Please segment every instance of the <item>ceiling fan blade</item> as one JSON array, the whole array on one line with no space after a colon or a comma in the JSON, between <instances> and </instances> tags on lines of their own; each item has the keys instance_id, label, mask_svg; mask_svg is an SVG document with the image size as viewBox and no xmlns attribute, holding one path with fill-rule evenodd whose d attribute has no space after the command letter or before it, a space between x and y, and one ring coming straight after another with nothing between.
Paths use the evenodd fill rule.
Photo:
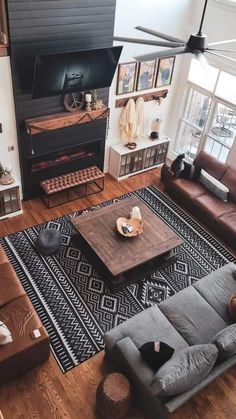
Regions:
<instances>
[{"instance_id":1,"label":"ceiling fan blade","mask_svg":"<svg viewBox=\"0 0 236 419\"><path fill-rule=\"evenodd\" d=\"M135 27L135 29L136 29L149 34L152 35L159 37L159 38L167 40L167 41L179 43L182 45L185 44L185 41L179 39L162 33L145 27L139 26Z\"/></svg>"},{"instance_id":2,"label":"ceiling fan blade","mask_svg":"<svg viewBox=\"0 0 236 419\"><path fill-rule=\"evenodd\" d=\"M222 54L218 54L218 53L212 51L206 50L205 52L215 56L229 60L235 63L236 63L236 59L231 58L223 55Z\"/></svg>"},{"instance_id":3,"label":"ceiling fan blade","mask_svg":"<svg viewBox=\"0 0 236 419\"><path fill-rule=\"evenodd\" d=\"M207 48L205 49L210 51L214 51L218 52L216 51L223 52L232 52L236 53L236 48L235 50L227 49L212 48Z\"/></svg>"},{"instance_id":4,"label":"ceiling fan blade","mask_svg":"<svg viewBox=\"0 0 236 419\"><path fill-rule=\"evenodd\" d=\"M169 57L177 55L191 52L189 48L187 46L177 47L179 48L168 49L151 53L134 57L136 60L141 61L153 60L155 59Z\"/></svg>"},{"instance_id":5,"label":"ceiling fan blade","mask_svg":"<svg viewBox=\"0 0 236 419\"><path fill-rule=\"evenodd\" d=\"M236 42L236 39L231 39L229 40L221 41L210 43L209 42L208 46L214 46L224 44L233 43L231 42Z\"/></svg>"},{"instance_id":6,"label":"ceiling fan blade","mask_svg":"<svg viewBox=\"0 0 236 419\"><path fill-rule=\"evenodd\" d=\"M152 45L157 46L174 48L175 47L182 46L182 44L178 44L171 42L166 42L158 41L143 39L136 38L120 37L115 36L114 35L113 40L117 41L133 43L142 44Z\"/></svg>"},{"instance_id":7,"label":"ceiling fan blade","mask_svg":"<svg viewBox=\"0 0 236 419\"><path fill-rule=\"evenodd\" d=\"M209 64L207 59L205 55L202 51L198 50L195 50L194 53L196 57L200 63L204 71L208 76L209 74Z\"/></svg>"}]
</instances>

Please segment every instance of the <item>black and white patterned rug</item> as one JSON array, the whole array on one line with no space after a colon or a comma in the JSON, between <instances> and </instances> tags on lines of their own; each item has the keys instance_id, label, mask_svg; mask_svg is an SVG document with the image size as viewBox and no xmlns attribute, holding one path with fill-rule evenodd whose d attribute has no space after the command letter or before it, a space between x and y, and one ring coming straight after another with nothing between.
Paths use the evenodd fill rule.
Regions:
<instances>
[{"instance_id":1,"label":"black and white patterned rug","mask_svg":"<svg viewBox=\"0 0 236 419\"><path fill-rule=\"evenodd\" d=\"M81 213L81 211L25 230L1 239L0 241L51 338L51 348L61 368L65 372L88 359L103 349L103 333L148 307L165 299L223 265L236 259L226 249L168 197L152 186L134 192L138 197L175 231L183 238L184 244L181 248L177 263L160 270L151 276L116 293L111 293L97 273L95 268L87 261L82 252L73 241L74 228L70 220ZM63 245L59 253L52 256L44 257L38 254L34 245L37 235L46 226L60 230L63 238ZM133 195L131 193L85 210L90 211Z\"/></svg>"}]
</instances>

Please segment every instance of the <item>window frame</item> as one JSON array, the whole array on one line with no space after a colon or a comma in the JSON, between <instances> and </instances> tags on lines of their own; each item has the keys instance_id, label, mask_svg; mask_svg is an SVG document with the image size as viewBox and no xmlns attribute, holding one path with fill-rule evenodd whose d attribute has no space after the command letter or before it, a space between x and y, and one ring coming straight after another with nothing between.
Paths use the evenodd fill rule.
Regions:
<instances>
[{"instance_id":1,"label":"window frame","mask_svg":"<svg viewBox=\"0 0 236 419\"><path fill-rule=\"evenodd\" d=\"M211 101L207 118L206 122L203 128L202 128L197 150L197 153L204 149L206 142L208 137L214 141L229 149L229 152L227 157L226 162L230 153L231 148L233 148L236 143L236 136L234 137L234 141L231 147L229 147L225 144L222 143L217 139L211 136L211 127L212 127L216 109L219 104L223 106L228 107L232 109L236 112L236 105L216 95L216 91L221 72L226 72L232 75L236 78L236 74L232 71L226 70L224 66L217 65L216 63L209 63L214 66L219 70L213 91L210 91L202 87L191 81L187 80L184 92L183 98L180 109L180 114L176 134L176 139L174 145L173 151L177 154L177 149L180 135L183 123L187 124L193 128L199 128L186 119L185 116L187 112L188 104L188 99L191 89L208 97ZM190 156L186 156L187 160L194 161Z\"/></svg>"}]
</instances>

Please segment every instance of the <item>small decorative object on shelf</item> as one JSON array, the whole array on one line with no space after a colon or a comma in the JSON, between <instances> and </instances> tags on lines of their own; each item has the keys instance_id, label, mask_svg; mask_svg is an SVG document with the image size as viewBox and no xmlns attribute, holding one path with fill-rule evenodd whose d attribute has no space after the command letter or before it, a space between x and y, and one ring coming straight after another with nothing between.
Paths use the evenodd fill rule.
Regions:
<instances>
[{"instance_id":1,"label":"small decorative object on shelf","mask_svg":"<svg viewBox=\"0 0 236 419\"><path fill-rule=\"evenodd\" d=\"M0 164L0 184L4 185L8 185L13 183L14 181L14 179L12 175L12 170L11 166L5 166L5 168L3 167L1 163Z\"/></svg>"},{"instance_id":2,"label":"small decorative object on shelf","mask_svg":"<svg viewBox=\"0 0 236 419\"><path fill-rule=\"evenodd\" d=\"M118 231L122 236L129 237L135 237L139 235L143 232L143 222L141 219L137 218L133 218L127 219L123 217L119 217L116 222Z\"/></svg>"},{"instance_id":3,"label":"small decorative object on shelf","mask_svg":"<svg viewBox=\"0 0 236 419\"><path fill-rule=\"evenodd\" d=\"M96 90L92 90L91 92L92 100L92 109L97 110L102 109L104 105L102 101L98 99L97 91Z\"/></svg>"},{"instance_id":4,"label":"small decorative object on shelf","mask_svg":"<svg viewBox=\"0 0 236 419\"><path fill-rule=\"evenodd\" d=\"M63 101L65 109L70 112L74 112L83 108L84 104L84 93L82 92L73 92L71 93L65 94L64 97Z\"/></svg>"},{"instance_id":5,"label":"small decorative object on shelf","mask_svg":"<svg viewBox=\"0 0 236 419\"><path fill-rule=\"evenodd\" d=\"M85 109L88 113L89 112L93 109L91 109L91 105L92 95L90 93L86 93L85 96L85 100L86 104Z\"/></svg>"},{"instance_id":6,"label":"small decorative object on shelf","mask_svg":"<svg viewBox=\"0 0 236 419\"><path fill-rule=\"evenodd\" d=\"M22 210L20 196L20 185L18 181L14 179L13 183L6 185L0 184L0 220L7 218L13 217L17 215L22 214Z\"/></svg>"},{"instance_id":7,"label":"small decorative object on shelf","mask_svg":"<svg viewBox=\"0 0 236 419\"><path fill-rule=\"evenodd\" d=\"M155 131L152 131L149 138L152 140L155 140L159 138L159 133Z\"/></svg>"},{"instance_id":8,"label":"small decorative object on shelf","mask_svg":"<svg viewBox=\"0 0 236 419\"><path fill-rule=\"evenodd\" d=\"M129 143L124 144L124 146L131 150L135 149L137 147L137 143L133 141L131 142L127 142Z\"/></svg>"}]
</instances>

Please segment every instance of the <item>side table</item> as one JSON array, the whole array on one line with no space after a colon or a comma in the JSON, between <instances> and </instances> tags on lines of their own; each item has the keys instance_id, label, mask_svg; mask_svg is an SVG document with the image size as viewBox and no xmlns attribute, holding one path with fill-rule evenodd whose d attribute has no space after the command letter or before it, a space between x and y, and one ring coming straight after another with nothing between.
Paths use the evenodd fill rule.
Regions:
<instances>
[{"instance_id":1,"label":"side table","mask_svg":"<svg viewBox=\"0 0 236 419\"><path fill-rule=\"evenodd\" d=\"M119 373L111 373L101 381L97 389L96 399L97 403L96 406L97 410L104 418L121 419L125 418L127 416L131 403L131 389L130 384L128 380L123 374Z\"/></svg>"}]
</instances>

